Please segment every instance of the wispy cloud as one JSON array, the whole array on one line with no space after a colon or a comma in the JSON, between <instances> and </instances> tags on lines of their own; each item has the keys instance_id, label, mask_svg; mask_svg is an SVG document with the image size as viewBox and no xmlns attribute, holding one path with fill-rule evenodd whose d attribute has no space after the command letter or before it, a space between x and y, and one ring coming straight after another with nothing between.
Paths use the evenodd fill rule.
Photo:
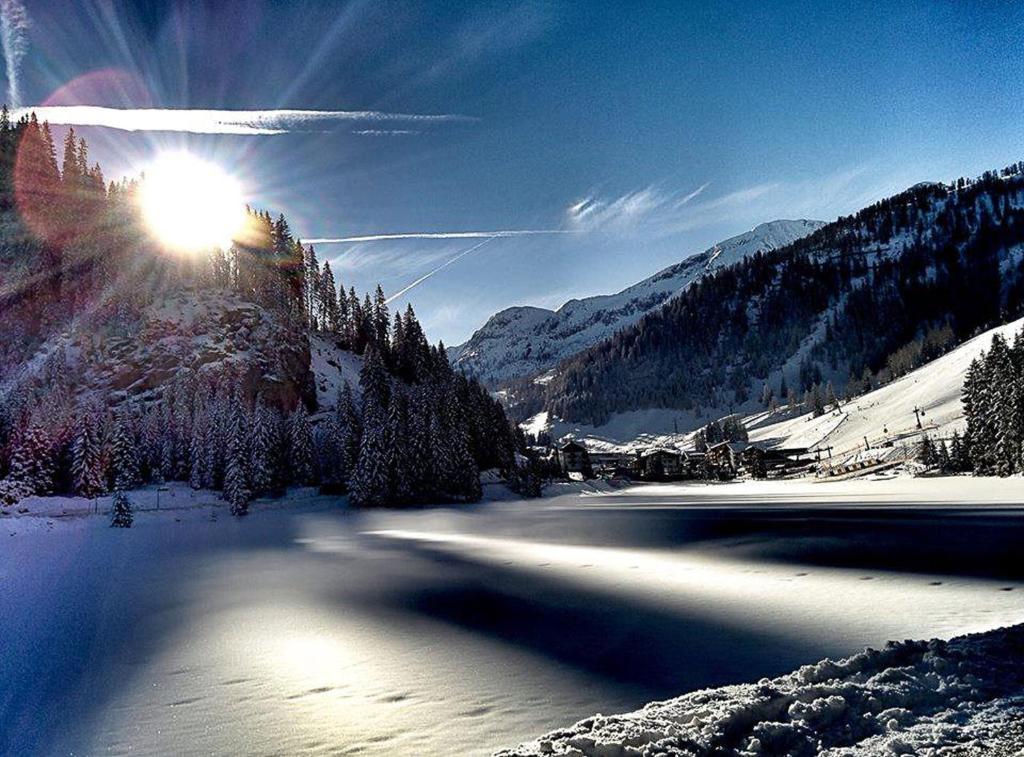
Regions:
<instances>
[{"instance_id":1,"label":"wispy cloud","mask_svg":"<svg viewBox=\"0 0 1024 757\"><path fill-rule=\"evenodd\" d=\"M457 114L427 114L395 113L369 110L353 111L331 110L219 110L152 108L116 108L82 105L68 106L44 106L18 109L16 116L33 110L40 119L55 124L81 126L96 126L135 132L140 131L249 135L278 135L292 132L324 130L345 123L357 122L378 123L402 123L422 125L473 121L477 119Z\"/></svg>"},{"instance_id":2,"label":"wispy cloud","mask_svg":"<svg viewBox=\"0 0 1024 757\"><path fill-rule=\"evenodd\" d=\"M582 232L601 232L634 238L660 239L699 229L720 226L745 227L780 218L832 218L859 208L904 187L909 179L880 164L864 164L797 180L764 181L710 197L707 182L691 190L669 191L658 185L652 185L617 196L606 197L593 194L573 203L565 211L566 227Z\"/></svg>"},{"instance_id":3,"label":"wispy cloud","mask_svg":"<svg viewBox=\"0 0 1024 757\"><path fill-rule=\"evenodd\" d=\"M442 232L412 232L386 233L370 235L341 237L329 237L305 239L303 241L309 244L331 244L354 243L411 239L482 239L516 237L542 235L554 235L578 233L574 230L562 229L526 229L524 230L464 231Z\"/></svg>"},{"instance_id":4,"label":"wispy cloud","mask_svg":"<svg viewBox=\"0 0 1024 757\"><path fill-rule=\"evenodd\" d=\"M668 192L654 184L613 198L601 198L593 194L575 202L566 211L567 222L570 228L580 231L633 231L679 209L701 194L709 184L705 183L697 188L684 194Z\"/></svg>"},{"instance_id":5,"label":"wispy cloud","mask_svg":"<svg viewBox=\"0 0 1024 757\"><path fill-rule=\"evenodd\" d=\"M20 72L21 62L27 50L27 38L26 33L29 26L29 19L24 5L18 0L0 0L0 38L5 64L8 85L6 98L12 107L17 107L20 103Z\"/></svg>"},{"instance_id":6,"label":"wispy cloud","mask_svg":"<svg viewBox=\"0 0 1024 757\"><path fill-rule=\"evenodd\" d=\"M351 132L357 135L378 137L397 136L416 135L422 133L420 130L406 129L362 129Z\"/></svg>"}]
</instances>

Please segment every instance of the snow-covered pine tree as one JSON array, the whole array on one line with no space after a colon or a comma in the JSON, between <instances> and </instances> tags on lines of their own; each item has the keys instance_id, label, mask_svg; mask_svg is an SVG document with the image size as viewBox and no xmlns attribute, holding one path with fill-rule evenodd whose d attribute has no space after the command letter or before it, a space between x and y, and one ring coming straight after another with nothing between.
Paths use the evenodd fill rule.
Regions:
<instances>
[{"instance_id":1,"label":"snow-covered pine tree","mask_svg":"<svg viewBox=\"0 0 1024 757\"><path fill-rule=\"evenodd\" d=\"M374 340L383 361L388 364L390 357L390 320L386 298L382 288L378 283L375 292L372 310L372 319Z\"/></svg>"},{"instance_id":2,"label":"snow-covered pine tree","mask_svg":"<svg viewBox=\"0 0 1024 757\"><path fill-rule=\"evenodd\" d=\"M305 307L310 320L310 326L315 332L321 328L320 296L320 266L314 249L311 245L304 249L304 289Z\"/></svg>"},{"instance_id":3,"label":"snow-covered pine tree","mask_svg":"<svg viewBox=\"0 0 1024 757\"><path fill-rule=\"evenodd\" d=\"M936 443L936 463L940 471L944 473L948 473L952 471L952 463L948 445L945 441L940 439Z\"/></svg>"},{"instance_id":4,"label":"snow-covered pine tree","mask_svg":"<svg viewBox=\"0 0 1024 757\"><path fill-rule=\"evenodd\" d=\"M416 500L420 502L429 502L437 498L437 484L435 450L431 442L431 417L433 410L432 398L428 386L413 386L409 404L408 437L408 456L410 487Z\"/></svg>"},{"instance_id":5,"label":"snow-covered pine tree","mask_svg":"<svg viewBox=\"0 0 1024 757\"><path fill-rule=\"evenodd\" d=\"M970 462L965 452L962 438L959 431L954 431L950 441L949 448L950 465L952 470L956 472L966 472L970 470Z\"/></svg>"},{"instance_id":6,"label":"snow-covered pine tree","mask_svg":"<svg viewBox=\"0 0 1024 757\"><path fill-rule=\"evenodd\" d=\"M53 442L40 421L33 419L18 441L11 455L9 474L10 478L21 486L22 490L29 494L45 495L51 493L54 480L55 454Z\"/></svg>"},{"instance_id":7,"label":"snow-covered pine tree","mask_svg":"<svg viewBox=\"0 0 1024 757\"><path fill-rule=\"evenodd\" d=\"M359 456L350 481L351 502L359 506L379 506L388 504L391 493L391 473L393 466L393 444L389 434L388 413L391 392L387 374L377 349L371 344L366 353L360 376L363 403L362 414L362 437Z\"/></svg>"},{"instance_id":8,"label":"snow-covered pine tree","mask_svg":"<svg viewBox=\"0 0 1024 757\"><path fill-rule=\"evenodd\" d=\"M230 425L226 453L224 483L224 495L229 504L232 515L241 516L246 514L251 497L249 465L250 461L248 444L249 430L241 401L232 401L229 421Z\"/></svg>"},{"instance_id":9,"label":"snow-covered pine tree","mask_svg":"<svg viewBox=\"0 0 1024 757\"><path fill-rule=\"evenodd\" d=\"M342 458L342 465L344 472L344 485L348 487L357 463L362 440L362 422L354 401L350 384L345 381L339 392L339 397L336 408L336 418L341 436Z\"/></svg>"},{"instance_id":10,"label":"snow-covered pine tree","mask_svg":"<svg viewBox=\"0 0 1024 757\"><path fill-rule=\"evenodd\" d=\"M391 446L391 456L392 462L389 489L389 495L397 506L414 502L414 491L412 487L413 473L413 466L411 462L411 451L409 421L409 400L404 385L399 385L394 393L388 410L386 438Z\"/></svg>"},{"instance_id":11,"label":"snow-covered pine tree","mask_svg":"<svg viewBox=\"0 0 1024 757\"><path fill-rule=\"evenodd\" d=\"M336 311L338 315L338 321L337 336L342 340L342 346L347 349L351 349L351 345L349 341L351 334L351 315L349 311L349 301L343 285L340 281L337 288L337 294Z\"/></svg>"},{"instance_id":12,"label":"snow-covered pine tree","mask_svg":"<svg viewBox=\"0 0 1024 757\"><path fill-rule=\"evenodd\" d=\"M337 335L340 331L340 315L338 307L336 285L333 273L330 266L329 261L325 261L319 279L319 290L318 297L322 328Z\"/></svg>"},{"instance_id":13,"label":"snow-covered pine tree","mask_svg":"<svg viewBox=\"0 0 1024 757\"><path fill-rule=\"evenodd\" d=\"M209 403L209 391L204 382L194 396L191 426L192 430L189 448L189 485L196 490L211 486L213 482L209 445L210 428Z\"/></svg>"},{"instance_id":14,"label":"snow-covered pine tree","mask_svg":"<svg viewBox=\"0 0 1024 757\"><path fill-rule=\"evenodd\" d=\"M993 438L994 442L993 455L996 475L1005 477L1013 474L1017 468L1019 457L1019 440L1017 422L1015 375L1010 351L1006 342L999 333L993 337L992 346L988 356L991 366L989 370L990 396L991 405L989 422L993 428Z\"/></svg>"},{"instance_id":15,"label":"snow-covered pine tree","mask_svg":"<svg viewBox=\"0 0 1024 757\"><path fill-rule=\"evenodd\" d=\"M277 477L276 463L278 442L277 437L276 420L272 411L260 396L257 400L253 418L253 429L250 450L250 459L251 489L254 496L262 496L271 492L276 485Z\"/></svg>"},{"instance_id":16,"label":"snow-covered pine tree","mask_svg":"<svg viewBox=\"0 0 1024 757\"><path fill-rule=\"evenodd\" d=\"M171 412L166 402L163 402L159 412L162 425L160 440L160 466L163 477L167 480L177 480L177 473L175 453L176 437Z\"/></svg>"},{"instance_id":17,"label":"snow-covered pine tree","mask_svg":"<svg viewBox=\"0 0 1024 757\"><path fill-rule=\"evenodd\" d=\"M296 409L292 414L289 422L288 439L289 456L288 454L289 470L293 483L302 486L313 485L314 461L312 435L308 415L305 408L300 402Z\"/></svg>"},{"instance_id":18,"label":"snow-covered pine tree","mask_svg":"<svg viewBox=\"0 0 1024 757\"><path fill-rule=\"evenodd\" d=\"M935 464L936 460L934 445L929 435L925 434L920 442L919 457L920 463L929 468Z\"/></svg>"},{"instance_id":19,"label":"snow-covered pine tree","mask_svg":"<svg viewBox=\"0 0 1024 757\"><path fill-rule=\"evenodd\" d=\"M137 443L128 410L124 409L116 416L112 444L112 469L115 489L126 490L136 487L139 483L139 467Z\"/></svg>"},{"instance_id":20,"label":"snow-covered pine tree","mask_svg":"<svg viewBox=\"0 0 1024 757\"><path fill-rule=\"evenodd\" d=\"M103 458L97 426L98 420L96 415L84 409L80 418L80 425L72 450L72 475L74 491L80 496L93 498L103 493L106 489L106 473L102 467Z\"/></svg>"},{"instance_id":21,"label":"snow-covered pine tree","mask_svg":"<svg viewBox=\"0 0 1024 757\"><path fill-rule=\"evenodd\" d=\"M112 515L111 526L121 528L130 528L133 524L134 517L132 505L128 496L123 489L117 488L114 493L112 505Z\"/></svg>"},{"instance_id":22,"label":"snow-covered pine tree","mask_svg":"<svg viewBox=\"0 0 1024 757\"><path fill-rule=\"evenodd\" d=\"M146 411L143 420L140 441L140 458L143 469L142 473L144 480L148 480L158 484L163 484L165 480L162 469L162 431L158 406L151 406Z\"/></svg>"}]
</instances>

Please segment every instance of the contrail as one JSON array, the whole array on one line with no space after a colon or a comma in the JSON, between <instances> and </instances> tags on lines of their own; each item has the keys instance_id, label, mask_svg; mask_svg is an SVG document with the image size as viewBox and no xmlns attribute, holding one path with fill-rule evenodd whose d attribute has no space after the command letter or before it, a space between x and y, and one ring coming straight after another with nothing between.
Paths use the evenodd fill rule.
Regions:
<instances>
[{"instance_id":1,"label":"contrail","mask_svg":"<svg viewBox=\"0 0 1024 757\"><path fill-rule=\"evenodd\" d=\"M499 237L495 234L486 238L482 241L460 252L448 260L417 279L386 299L386 303L389 304L394 300L403 295L445 268L449 266Z\"/></svg>"},{"instance_id":2,"label":"contrail","mask_svg":"<svg viewBox=\"0 0 1024 757\"><path fill-rule=\"evenodd\" d=\"M52 124L102 127L134 132L140 131L246 135L277 135L300 131L314 131L336 128L344 123L359 122L371 124L409 124L426 125L476 121L471 117L453 114L396 113L370 110L332 111L284 109L254 110L224 110L157 108L117 108L87 105L23 107L14 113L15 118L32 109L41 121L46 120ZM5 55L8 49L6 28L8 13L1 10L16 4L19 0L0 0L0 9L3 13L4 25L3 40Z\"/></svg>"},{"instance_id":3,"label":"contrail","mask_svg":"<svg viewBox=\"0 0 1024 757\"><path fill-rule=\"evenodd\" d=\"M327 244L350 243L410 239L466 239L481 238L486 239L541 235L574 234L579 232L575 230L553 229L526 229L518 230L474 231L450 232L416 232L394 233L344 237L303 239L306 244Z\"/></svg>"},{"instance_id":4,"label":"contrail","mask_svg":"<svg viewBox=\"0 0 1024 757\"><path fill-rule=\"evenodd\" d=\"M20 0L0 0L0 43L4 56L8 86L8 100L11 107L16 109L20 102L20 64L27 50L26 32L29 26L28 15Z\"/></svg>"}]
</instances>

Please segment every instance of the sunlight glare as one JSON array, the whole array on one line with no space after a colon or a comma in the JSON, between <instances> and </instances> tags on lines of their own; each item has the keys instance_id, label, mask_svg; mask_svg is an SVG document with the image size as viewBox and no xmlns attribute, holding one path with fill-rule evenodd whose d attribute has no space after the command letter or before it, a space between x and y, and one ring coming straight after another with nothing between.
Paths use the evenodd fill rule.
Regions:
<instances>
[{"instance_id":1,"label":"sunlight glare","mask_svg":"<svg viewBox=\"0 0 1024 757\"><path fill-rule=\"evenodd\" d=\"M245 206L239 182L219 166L183 151L159 155L145 170L140 189L140 203L143 216L152 233L167 247L178 252L190 253L215 247L227 248L242 230L246 220Z\"/></svg>"}]
</instances>

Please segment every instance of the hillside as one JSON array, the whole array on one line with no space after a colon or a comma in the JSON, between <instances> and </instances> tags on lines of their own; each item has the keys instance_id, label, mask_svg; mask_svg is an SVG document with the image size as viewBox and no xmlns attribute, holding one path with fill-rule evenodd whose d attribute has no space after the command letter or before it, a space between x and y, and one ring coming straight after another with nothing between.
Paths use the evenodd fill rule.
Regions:
<instances>
[{"instance_id":1,"label":"hillside","mask_svg":"<svg viewBox=\"0 0 1024 757\"><path fill-rule=\"evenodd\" d=\"M700 253L691 256L617 293L569 301L555 311L534 307L511 307L492 316L466 343L449 348L449 356L456 367L490 384L545 371L564 359L606 338L662 305L696 280L710 272L742 260L755 252L779 249L823 226L824 222L808 220L775 220L725 240Z\"/></svg>"},{"instance_id":2,"label":"hillside","mask_svg":"<svg viewBox=\"0 0 1024 757\"><path fill-rule=\"evenodd\" d=\"M0 508L16 506L34 496L72 494L91 499L115 491L115 526L132 525L130 492L142 485L181 481L196 489L220 490L235 515L244 515L252 498L282 495L289 486L317 485L330 494L349 493L353 505L382 506L474 501L481 496L480 470L515 468L515 435L501 407L481 385L453 371L440 345L431 347L411 307L391 317L382 288L361 297L339 285L329 265L293 235L284 216L237 205L238 225L225 244L203 240L183 246L169 228L202 228L205 222L183 198L201 178L194 170L161 189L155 175L105 185L99 165L88 168L86 142L68 137L60 169L49 129L31 114L14 123L0 118L0 166L15 165L14 173L0 171L0 406ZM155 192L159 199L160 223L145 211Z\"/></svg>"},{"instance_id":3,"label":"hillside","mask_svg":"<svg viewBox=\"0 0 1024 757\"><path fill-rule=\"evenodd\" d=\"M787 418L784 412L755 414L745 419L751 441L786 447L832 447L835 453L844 453L863 446L865 437L873 444L885 441L908 440L926 433L936 437L948 437L955 431L964 432L964 410L961 400L964 381L972 361L991 348L993 337L998 333L1011 342L1024 325L1024 318L987 331L969 340L950 352L890 383L841 404L840 409L815 418L809 413ZM922 411L921 419L922 429L918 429L915 408Z\"/></svg>"},{"instance_id":4,"label":"hillside","mask_svg":"<svg viewBox=\"0 0 1024 757\"><path fill-rule=\"evenodd\" d=\"M1021 314L1024 303L1024 177L1019 164L973 181L959 180L955 185L921 184L823 228L779 250L754 255L700 279L660 309L544 374L543 384L525 378L505 386L508 401L522 419L543 410L574 425L611 426L620 415L647 410L678 412L698 422L732 412L754 412L767 394L780 399L831 383L837 393L859 394L864 384L897 377L970 337Z\"/></svg>"}]
</instances>

